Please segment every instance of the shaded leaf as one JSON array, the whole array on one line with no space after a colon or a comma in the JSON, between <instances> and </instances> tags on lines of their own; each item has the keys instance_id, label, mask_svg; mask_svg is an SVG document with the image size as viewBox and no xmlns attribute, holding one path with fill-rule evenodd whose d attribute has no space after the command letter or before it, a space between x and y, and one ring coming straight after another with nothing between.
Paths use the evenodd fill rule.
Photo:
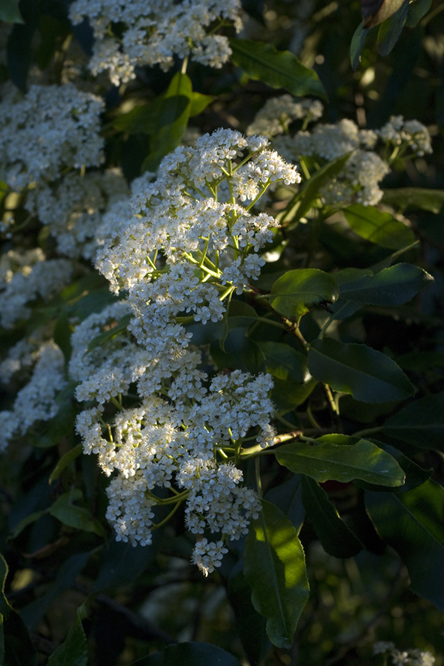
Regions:
<instances>
[{"instance_id":1,"label":"shaded leaf","mask_svg":"<svg viewBox=\"0 0 444 666\"><path fill-rule=\"evenodd\" d=\"M73 432L73 428L76 416L76 410L73 402L74 398L73 394L74 388L74 384L70 383L58 394L55 401L58 406L57 414L49 421L45 422L42 426L38 435L32 436L31 440L33 445L39 448L46 448L54 446L58 444L62 438L67 436Z\"/></svg>"},{"instance_id":2,"label":"shaded leaf","mask_svg":"<svg viewBox=\"0 0 444 666\"><path fill-rule=\"evenodd\" d=\"M286 317L297 319L308 312L310 308L320 304L335 302L339 294L339 289L333 277L318 269L297 269L288 271L274 282L270 296L270 303L275 310Z\"/></svg>"},{"instance_id":3,"label":"shaded leaf","mask_svg":"<svg viewBox=\"0 0 444 666\"><path fill-rule=\"evenodd\" d=\"M50 508L49 513L54 517L67 526L104 536L105 530L98 520L93 517L89 510L83 507L76 506L74 502L82 498L82 492L78 489L72 489L68 492L63 494L54 502Z\"/></svg>"},{"instance_id":4,"label":"shaded leaf","mask_svg":"<svg viewBox=\"0 0 444 666\"><path fill-rule=\"evenodd\" d=\"M302 489L301 482L303 477L299 474L293 474L290 479L278 485L267 492L264 499L274 504L289 518L295 528L298 535L305 519L305 510L302 501Z\"/></svg>"},{"instance_id":5,"label":"shaded leaf","mask_svg":"<svg viewBox=\"0 0 444 666\"><path fill-rule=\"evenodd\" d=\"M406 565L411 579L410 587L412 591L434 603L440 610L444 612L444 488L429 480L410 491L400 494L388 493L366 492L366 507L371 519L380 535L399 555Z\"/></svg>"},{"instance_id":6,"label":"shaded leaf","mask_svg":"<svg viewBox=\"0 0 444 666\"><path fill-rule=\"evenodd\" d=\"M0 604L0 610L1 620L0 627L0 664L7 666L37 666L38 660L37 654L31 640L25 625L21 617L12 607L9 603L5 595L5 586L8 573L8 566L2 555L0 555L0 579L1 583Z\"/></svg>"},{"instance_id":7,"label":"shaded leaf","mask_svg":"<svg viewBox=\"0 0 444 666\"><path fill-rule=\"evenodd\" d=\"M397 462L388 454L371 442L361 439L354 443L343 443L344 441L353 442L353 438L334 435L327 440L319 441L314 445L303 441L299 441L279 447L275 453L278 462L295 473L302 473L321 483L330 480L346 483L356 479L379 485L393 487L402 485L404 481L404 472ZM341 443L335 443L334 437L343 437L337 440Z\"/></svg>"},{"instance_id":8,"label":"shaded leaf","mask_svg":"<svg viewBox=\"0 0 444 666\"><path fill-rule=\"evenodd\" d=\"M303 383L306 371L306 358L302 353L297 351L292 347L284 343L268 341L270 342L258 342L257 344L264 357L264 371L270 374L275 378L286 381L291 381L295 383Z\"/></svg>"},{"instance_id":9,"label":"shaded leaf","mask_svg":"<svg viewBox=\"0 0 444 666\"><path fill-rule=\"evenodd\" d=\"M326 493L318 484L315 480L303 475L302 478L302 499L308 516L325 551L331 555L341 558L346 558L354 556L362 549L362 545L358 539L340 517L336 509L330 501Z\"/></svg>"},{"instance_id":10,"label":"shaded leaf","mask_svg":"<svg viewBox=\"0 0 444 666\"><path fill-rule=\"evenodd\" d=\"M421 449L432 449L444 451L444 392L434 395L428 395L407 405L384 423L383 428L384 433L400 441L405 442Z\"/></svg>"},{"instance_id":11,"label":"shaded leaf","mask_svg":"<svg viewBox=\"0 0 444 666\"><path fill-rule=\"evenodd\" d=\"M396 12L391 15L390 18L382 23L378 31L377 46L378 51L381 55L385 56L389 54L397 42L399 37L406 22L409 9L409 4L410 0L404 0L403 3Z\"/></svg>"},{"instance_id":12,"label":"shaded leaf","mask_svg":"<svg viewBox=\"0 0 444 666\"><path fill-rule=\"evenodd\" d=\"M293 95L297 96L314 95L327 99L325 90L315 71L304 66L294 54L288 51L279 51L270 44L257 41L252 41L241 39L230 39L232 54L231 58L234 63L242 68L250 78L260 80L274 88L284 88Z\"/></svg>"},{"instance_id":13,"label":"shaded leaf","mask_svg":"<svg viewBox=\"0 0 444 666\"><path fill-rule=\"evenodd\" d=\"M68 465L78 457L82 454L82 444L78 444L63 455L52 472L49 478L49 482L50 484L54 481L59 478L61 474Z\"/></svg>"},{"instance_id":14,"label":"shaded leaf","mask_svg":"<svg viewBox=\"0 0 444 666\"><path fill-rule=\"evenodd\" d=\"M418 292L433 281L432 276L419 267L405 263L400 263L384 269L375 275L364 275L354 282L349 282L340 286L340 298L359 303L386 306L393 306L405 303L412 299Z\"/></svg>"},{"instance_id":15,"label":"shaded leaf","mask_svg":"<svg viewBox=\"0 0 444 666\"><path fill-rule=\"evenodd\" d=\"M87 617L85 606L83 604L76 610L76 617L73 625L69 631L65 641L52 653L47 662L48 666L87 666L88 662L88 656L87 641L81 621Z\"/></svg>"},{"instance_id":16,"label":"shaded leaf","mask_svg":"<svg viewBox=\"0 0 444 666\"><path fill-rule=\"evenodd\" d=\"M13 532L9 535L9 539L14 539L29 525L35 522L42 516L47 513L47 510L43 510L30 513L17 523L14 528Z\"/></svg>"},{"instance_id":17,"label":"shaded leaf","mask_svg":"<svg viewBox=\"0 0 444 666\"><path fill-rule=\"evenodd\" d=\"M0 21L12 23L23 23L23 19L20 13L19 8L19 0L3 0L0 4Z\"/></svg>"},{"instance_id":18,"label":"shaded leaf","mask_svg":"<svg viewBox=\"0 0 444 666\"><path fill-rule=\"evenodd\" d=\"M406 0L361 0L361 11L364 27L369 28L378 25L389 18L399 10L399 9Z\"/></svg>"},{"instance_id":19,"label":"shaded leaf","mask_svg":"<svg viewBox=\"0 0 444 666\"><path fill-rule=\"evenodd\" d=\"M118 333L127 331L128 324L129 324L133 316L132 314L127 314L118 320L118 322L107 330L100 334L94 337L91 341L88 346L88 352L89 352L98 347L102 347L104 343L116 336Z\"/></svg>"},{"instance_id":20,"label":"shaded leaf","mask_svg":"<svg viewBox=\"0 0 444 666\"><path fill-rule=\"evenodd\" d=\"M134 546L130 543L117 542L114 538L102 547L103 556L100 568L94 583L94 592L123 585L129 584L139 577L148 565L154 555L152 546ZM157 530L152 538L160 532Z\"/></svg>"},{"instance_id":21,"label":"shaded leaf","mask_svg":"<svg viewBox=\"0 0 444 666\"><path fill-rule=\"evenodd\" d=\"M439 190L409 187L410 188L402 188L388 189L384 191L383 202L398 209L402 212L410 208L416 209L420 209L435 213L440 213L444 208L444 190Z\"/></svg>"},{"instance_id":22,"label":"shaded leaf","mask_svg":"<svg viewBox=\"0 0 444 666\"><path fill-rule=\"evenodd\" d=\"M379 211L376 207L355 204L342 209L348 223L352 230L361 237L373 243L385 248L397 250L407 246L415 241L414 233L401 222L397 220L389 213Z\"/></svg>"},{"instance_id":23,"label":"shaded leaf","mask_svg":"<svg viewBox=\"0 0 444 666\"><path fill-rule=\"evenodd\" d=\"M350 48L350 58L353 71L357 69L368 32L368 28L365 28L362 21L358 26L352 38Z\"/></svg>"},{"instance_id":24,"label":"shaded leaf","mask_svg":"<svg viewBox=\"0 0 444 666\"><path fill-rule=\"evenodd\" d=\"M423 16L429 11L432 3L432 0L416 0L410 4L409 9L406 25L411 28L415 28Z\"/></svg>"},{"instance_id":25,"label":"shaded leaf","mask_svg":"<svg viewBox=\"0 0 444 666\"><path fill-rule=\"evenodd\" d=\"M415 390L409 379L392 359L382 353L362 344L350 344L339 342L331 338L313 341L308 353L308 368L313 377L331 386L334 390L352 394L354 398L363 402L378 403L405 399L413 395Z\"/></svg>"},{"instance_id":26,"label":"shaded leaf","mask_svg":"<svg viewBox=\"0 0 444 666\"><path fill-rule=\"evenodd\" d=\"M291 647L295 630L301 614L309 597L309 587L306 573L304 552L294 527L287 517L273 504L263 501L262 510L258 518L251 521L248 535L246 539L244 557L244 573L252 592L252 601L256 610L267 619L267 633L270 640L274 645L287 649Z\"/></svg>"},{"instance_id":27,"label":"shaded leaf","mask_svg":"<svg viewBox=\"0 0 444 666\"><path fill-rule=\"evenodd\" d=\"M191 642L185 642L174 645L168 646L161 652L141 659L133 662L133 666L179 666L207 666L241 666L239 661L232 655L218 646L205 643Z\"/></svg>"}]
</instances>

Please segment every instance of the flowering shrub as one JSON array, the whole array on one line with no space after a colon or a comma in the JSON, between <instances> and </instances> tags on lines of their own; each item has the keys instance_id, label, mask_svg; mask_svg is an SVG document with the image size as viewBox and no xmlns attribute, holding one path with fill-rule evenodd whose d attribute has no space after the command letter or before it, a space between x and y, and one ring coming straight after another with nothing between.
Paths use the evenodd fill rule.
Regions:
<instances>
[{"instance_id":1,"label":"flowering shrub","mask_svg":"<svg viewBox=\"0 0 444 666\"><path fill-rule=\"evenodd\" d=\"M0 665L65 664L73 665L175 662L241 664L296 663L297 648L307 663L338 663L349 653L351 665L365 658L411 664L435 663L426 639L399 651L391 640L368 645L382 602L387 616L398 591L381 600L389 578L442 611L444 596L433 575L442 575L442 469L436 461L442 450L442 380L433 373L442 366L431 263L422 249L430 229L420 216L442 210L442 191L417 185L422 174L430 174L431 137L427 125L396 113L367 128L364 116L335 118L321 78L294 54L261 41L261 29L238 1L71 2L69 10L21 7L11 0L0 13L8 32L0 97L1 210L0 301L0 374L5 400L0 413L3 471L1 482L9 521L2 544L2 571ZM103 594L127 588L130 608L145 600L154 616L164 602L152 601L168 585L186 586L189 580L200 590L226 590L239 637L216 646L217 632L204 633L200 642L173 625L182 609L170 606L168 632L137 623L135 613ZM322 570L359 562L372 596L350 633L340 634L333 614L326 618ZM294 10L265 10L263 21L270 35L281 34L293 21L302 45L310 25L322 19L313 0ZM51 625L51 602L76 586L82 600L68 635L60 637ZM126 618L114 651L108 647L106 612ZM326 624L339 639L315 649L317 628ZM125 632L146 642L124 650ZM37 52L20 51L33 32ZM396 39L398 21L383 28ZM423 566L430 555L436 574ZM419 15L413 2L409 22Z\"/></svg>"}]
</instances>

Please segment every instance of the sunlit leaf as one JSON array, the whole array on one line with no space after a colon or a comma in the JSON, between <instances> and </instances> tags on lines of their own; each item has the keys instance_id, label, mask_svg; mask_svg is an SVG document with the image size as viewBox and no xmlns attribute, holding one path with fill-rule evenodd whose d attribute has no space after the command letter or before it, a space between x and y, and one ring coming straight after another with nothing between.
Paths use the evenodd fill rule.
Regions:
<instances>
[{"instance_id":1,"label":"sunlit leaf","mask_svg":"<svg viewBox=\"0 0 444 666\"><path fill-rule=\"evenodd\" d=\"M348 223L353 231L364 239L381 246L385 248L398 250L409 245L415 241L415 237L412 231L408 227L388 213L379 211L376 207L354 204L343 209L343 212Z\"/></svg>"},{"instance_id":2,"label":"sunlit leaf","mask_svg":"<svg viewBox=\"0 0 444 666\"><path fill-rule=\"evenodd\" d=\"M351 444L338 444L331 441L319 441L315 444L299 441L279 447L275 452L278 462L295 473L302 473L321 483L330 480L346 483L355 479L359 479L370 483L392 487L402 485L405 476L403 470L391 456L371 442L363 439Z\"/></svg>"},{"instance_id":3,"label":"sunlit leaf","mask_svg":"<svg viewBox=\"0 0 444 666\"><path fill-rule=\"evenodd\" d=\"M384 354L365 345L350 343L343 343L330 338L326 338L313 341L308 354L308 369L315 378L331 386L334 390L352 394L354 398L363 402L376 403L405 399L413 395L415 389L408 378L394 361Z\"/></svg>"},{"instance_id":4,"label":"sunlit leaf","mask_svg":"<svg viewBox=\"0 0 444 666\"><path fill-rule=\"evenodd\" d=\"M232 51L232 59L234 63L242 68L250 78L260 80L274 88L284 88L296 96L313 95L327 98L324 88L315 71L304 66L294 54L288 51L279 51L270 44L242 39L230 39L230 44Z\"/></svg>"},{"instance_id":5,"label":"sunlit leaf","mask_svg":"<svg viewBox=\"0 0 444 666\"><path fill-rule=\"evenodd\" d=\"M252 593L252 601L256 610L267 619L267 633L270 640L274 645L287 649L291 647L298 621L308 599L309 589L305 566L305 559L303 550L294 527L287 517L273 504L263 501L262 510L258 518L251 521L244 552L244 572Z\"/></svg>"},{"instance_id":6,"label":"sunlit leaf","mask_svg":"<svg viewBox=\"0 0 444 666\"><path fill-rule=\"evenodd\" d=\"M333 277L318 269L297 269L289 271L275 281L270 294L270 303L275 310L286 317L297 319L316 305L335 302L339 294L339 289Z\"/></svg>"}]
</instances>

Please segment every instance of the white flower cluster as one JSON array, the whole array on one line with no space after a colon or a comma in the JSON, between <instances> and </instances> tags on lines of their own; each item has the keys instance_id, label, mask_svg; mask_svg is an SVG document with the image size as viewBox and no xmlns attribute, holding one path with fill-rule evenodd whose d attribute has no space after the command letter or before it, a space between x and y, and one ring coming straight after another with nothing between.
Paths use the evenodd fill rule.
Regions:
<instances>
[{"instance_id":1,"label":"white flower cluster","mask_svg":"<svg viewBox=\"0 0 444 666\"><path fill-rule=\"evenodd\" d=\"M114 292L126 298L83 320L72 336L71 376L78 381L77 399L97 403L80 414L76 425L87 453L96 453L104 473L114 476L108 490L110 503L107 515L121 540L147 544L151 539L156 504L174 506L186 500L185 514L188 527L199 538L192 558L206 575L219 565L226 541L238 538L247 531L249 520L260 508L255 493L242 485L242 473L232 463L246 438L262 447L272 444L276 433L270 424L274 406L268 397L273 384L270 375L253 376L238 370L209 377L200 352L192 346L192 336L185 323L219 321L225 312L225 299L234 292L241 292L264 263L257 254L271 238L276 221L265 213L253 214L252 207L268 188L300 181L297 171L269 149L265 137L246 138L232 130L220 130L198 139L194 148L180 147L162 161L155 182L149 173L133 183L130 204L134 215L129 215L122 200L113 205L100 230L103 244L97 255L97 266L108 279ZM135 389L141 400L138 406L124 409L121 396ZM105 418L109 401L118 412ZM157 492L163 488L171 493L166 499ZM207 541L206 534L217 535L217 541Z\"/></svg>"},{"instance_id":2,"label":"white flower cluster","mask_svg":"<svg viewBox=\"0 0 444 666\"><path fill-rule=\"evenodd\" d=\"M64 387L66 383L64 376L64 359L63 354L59 348L52 340L41 346L37 353L33 355L32 361L38 356L30 381L17 393L12 409L0 412L0 450L4 450L11 439L17 436L24 435L30 427L39 421L46 421L51 419L58 413L58 406L56 400L57 395Z\"/></svg>"},{"instance_id":3,"label":"white flower cluster","mask_svg":"<svg viewBox=\"0 0 444 666\"><path fill-rule=\"evenodd\" d=\"M90 171L83 175L76 171L72 171L59 181L52 184L43 184L28 191L25 206L30 213L37 217L42 224L49 226L52 235L56 242L59 253L75 259L81 256L92 261L97 251L97 230L102 223L105 210L115 202L128 197L128 187L119 169L111 169L104 172Z\"/></svg>"},{"instance_id":4,"label":"white flower cluster","mask_svg":"<svg viewBox=\"0 0 444 666\"><path fill-rule=\"evenodd\" d=\"M94 50L89 66L94 75L107 70L114 85L127 82L135 77L135 67L159 64L164 71L170 69L176 57L183 59L187 57L210 67L220 68L228 59L231 53L227 37L214 34L215 25L233 25L238 33L242 28L240 0L184 0L178 3L173 0L112 0L75 0L70 7L69 14L72 22L77 25L86 17L93 29L95 39ZM112 31L115 24L124 25L123 31L119 30L119 37Z\"/></svg>"},{"instance_id":5,"label":"white flower cluster","mask_svg":"<svg viewBox=\"0 0 444 666\"><path fill-rule=\"evenodd\" d=\"M391 659L391 663L395 666L433 666L436 660L430 652L417 649L409 649L404 651L398 650L393 642L389 641L381 641L374 644L373 649L373 655L389 653Z\"/></svg>"},{"instance_id":6,"label":"white flower cluster","mask_svg":"<svg viewBox=\"0 0 444 666\"><path fill-rule=\"evenodd\" d=\"M296 99L288 94L269 99L262 108L256 115L254 121L247 129L247 135L251 135L258 134L266 136L270 139L275 136L288 133L288 129L291 123L297 120L303 120L304 127L309 123L319 119L323 113L323 106L321 102L317 100L305 99Z\"/></svg>"},{"instance_id":7,"label":"white flower cluster","mask_svg":"<svg viewBox=\"0 0 444 666\"><path fill-rule=\"evenodd\" d=\"M4 84L0 106L0 133L1 179L13 189L19 190L35 182L47 182L58 178L62 170L69 167L78 169L90 166L99 166L103 160L103 140L99 135L100 126L99 116L103 109L103 103L101 99L91 94L79 91L72 83L60 86L52 85L48 86L32 85L25 96L20 93L9 84Z\"/></svg>"},{"instance_id":8,"label":"white flower cluster","mask_svg":"<svg viewBox=\"0 0 444 666\"><path fill-rule=\"evenodd\" d=\"M46 300L69 283L74 268L70 261L63 259L52 259L46 260L44 253L39 247L21 253L15 250L11 250L0 256L0 327L11 328L18 320L30 318L31 310L29 303L39 298Z\"/></svg>"},{"instance_id":9,"label":"white flower cluster","mask_svg":"<svg viewBox=\"0 0 444 666\"><path fill-rule=\"evenodd\" d=\"M377 136L384 142L389 145L399 147L403 146L406 149L410 149L415 155L422 156L427 153L432 153L430 134L425 126L417 120L406 121L400 114L399 116L392 116L389 121L381 129L376 131Z\"/></svg>"}]
</instances>

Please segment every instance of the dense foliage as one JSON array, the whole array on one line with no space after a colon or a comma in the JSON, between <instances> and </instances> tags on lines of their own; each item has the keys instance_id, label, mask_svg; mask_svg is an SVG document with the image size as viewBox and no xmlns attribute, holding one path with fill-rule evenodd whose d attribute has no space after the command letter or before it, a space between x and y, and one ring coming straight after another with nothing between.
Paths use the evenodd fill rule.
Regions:
<instances>
[{"instance_id":1,"label":"dense foliage","mask_svg":"<svg viewBox=\"0 0 444 666\"><path fill-rule=\"evenodd\" d=\"M444 538L443 233L444 188L442 131L444 126L442 4L436 0L286 1L143 0L3 0L0 7L0 190L2 250L0 256L1 498L2 502L0 666L98 666L332 664L444 665Z\"/></svg>"}]
</instances>

